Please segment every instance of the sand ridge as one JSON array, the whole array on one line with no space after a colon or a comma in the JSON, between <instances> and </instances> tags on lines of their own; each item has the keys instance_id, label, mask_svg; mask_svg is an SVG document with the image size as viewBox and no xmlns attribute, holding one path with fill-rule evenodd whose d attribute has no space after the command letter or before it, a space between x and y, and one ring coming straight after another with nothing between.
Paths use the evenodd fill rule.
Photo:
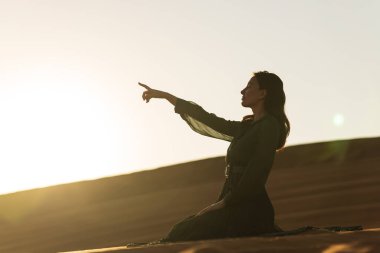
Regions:
<instances>
[{"instance_id":1,"label":"sand ridge","mask_svg":"<svg viewBox=\"0 0 380 253\"><path fill-rule=\"evenodd\" d=\"M147 242L157 240L164 236L175 223L215 201L222 186L224 178L224 157L215 157L131 174L20 192L0 196L0 252L57 252L122 246L130 242ZM371 138L315 143L288 147L277 155L267 186L268 191L276 211L276 221L284 230L293 229L307 225L319 227L330 226L347 226L362 225L365 231L357 232L358 240L348 235L314 235L316 240L322 238L332 245L339 243L346 244L357 241L372 242L371 235L378 233L367 230L380 227L378 216L380 209L380 138ZM283 243L301 243L306 236L297 236L290 239L278 238ZM257 242L263 240L270 244L278 239L249 238L244 240ZM347 240L340 241L336 238L347 238ZM249 249L242 246L241 250ZM225 245L219 241L218 245Z\"/></svg>"},{"instance_id":2,"label":"sand ridge","mask_svg":"<svg viewBox=\"0 0 380 253\"><path fill-rule=\"evenodd\" d=\"M300 252L308 252L312 253L317 252L328 253L359 252L363 253L376 252L380 251L380 244L377 239L380 238L380 228L368 229L360 231L329 233L306 233L301 235L281 237L265 238L255 237L230 239L208 240L193 242L171 243L161 245L129 247L124 246L120 247L87 250L81 251L73 251L69 253L108 253L112 252L121 253L154 253L165 252L169 253L173 252L180 253L211 253L240 252L277 252L281 253Z\"/></svg>"}]
</instances>

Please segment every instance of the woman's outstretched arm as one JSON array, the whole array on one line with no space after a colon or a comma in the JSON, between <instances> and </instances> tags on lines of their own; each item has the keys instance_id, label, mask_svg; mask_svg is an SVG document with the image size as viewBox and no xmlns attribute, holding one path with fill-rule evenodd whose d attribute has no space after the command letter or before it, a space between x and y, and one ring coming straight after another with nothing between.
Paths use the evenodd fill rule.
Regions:
<instances>
[{"instance_id":1,"label":"woman's outstretched arm","mask_svg":"<svg viewBox=\"0 0 380 253\"><path fill-rule=\"evenodd\" d=\"M236 134L240 126L241 122L239 121L235 121L227 120L216 115L205 110L199 105L191 101L188 101L178 98L176 102L175 111L176 113L180 114L181 118L185 120L190 127L195 131L203 135L224 140L231 141Z\"/></svg>"},{"instance_id":2,"label":"woman's outstretched arm","mask_svg":"<svg viewBox=\"0 0 380 253\"><path fill-rule=\"evenodd\" d=\"M175 106L175 112L179 114L195 132L206 136L224 140L231 141L238 130L241 122L239 121L232 121L219 117L212 113L207 112L200 106L193 102L184 100L177 97L169 93L153 89L146 85L141 83L138 84L147 89L148 90L144 91L142 97L147 103L152 98L159 98L166 99Z\"/></svg>"}]
</instances>

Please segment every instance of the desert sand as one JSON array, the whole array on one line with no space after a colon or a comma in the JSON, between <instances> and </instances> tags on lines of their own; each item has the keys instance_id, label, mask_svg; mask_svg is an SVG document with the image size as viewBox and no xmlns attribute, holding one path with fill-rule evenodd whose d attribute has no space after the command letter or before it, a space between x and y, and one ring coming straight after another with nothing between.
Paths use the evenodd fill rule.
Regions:
<instances>
[{"instance_id":1,"label":"desert sand","mask_svg":"<svg viewBox=\"0 0 380 253\"><path fill-rule=\"evenodd\" d=\"M364 231L329 233L307 233L294 236L272 237L258 237L212 240L130 248L124 246L131 242L147 242L157 240L164 236L175 223L189 215L197 212L216 200L224 179L224 157L217 157L159 168L153 170L106 178L25 191L0 196L0 252L56 252L87 250L87 252L262 252L380 252L380 220L378 216L380 209L380 138L371 138L313 143L288 147L277 155L267 186L268 191L276 211L276 221L282 229L289 230L305 226L346 226L363 225Z\"/></svg>"}]
</instances>

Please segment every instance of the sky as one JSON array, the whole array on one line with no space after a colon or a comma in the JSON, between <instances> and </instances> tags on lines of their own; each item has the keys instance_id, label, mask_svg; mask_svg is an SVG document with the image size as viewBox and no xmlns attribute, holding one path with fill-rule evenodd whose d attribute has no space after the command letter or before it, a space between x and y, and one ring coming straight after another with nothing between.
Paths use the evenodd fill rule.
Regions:
<instances>
[{"instance_id":1,"label":"sky","mask_svg":"<svg viewBox=\"0 0 380 253\"><path fill-rule=\"evenodd\" d=\"M145 83L151 87L197 103L206 110L226 119L239 120L253 111L241 106L241 92L254 72L264 70L275 73L283 80L286 97L286 112L291 124L291 131L286 146L333 140L380 136L380 77L377 73L380 68L380 1L320 0L245 1L241 0L158 0L0 0L0 194L75 181L92 179L151 169L184 162L225 155L229 143L197 134L174 111L174 106L165 100L153 99L147 104L142 99L143 88L137 82Z\"/></svg>"}]
</instances>

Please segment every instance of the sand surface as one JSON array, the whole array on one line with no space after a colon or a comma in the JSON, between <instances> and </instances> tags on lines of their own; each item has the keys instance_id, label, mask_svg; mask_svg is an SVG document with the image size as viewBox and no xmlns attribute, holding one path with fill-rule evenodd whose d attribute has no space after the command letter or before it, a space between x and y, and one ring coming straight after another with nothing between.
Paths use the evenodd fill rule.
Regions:
<instances>
[{"instance_id":1,"label":"sand surface","mask_svg":"<svg viewBox=\"0 0 380 253\"><path fill-rule=\"evenodd\" d=\"M153 170L114 177L38 189L0 196L0 252L56 252L113 247L121 247L129 242L145 242L157 240L165 235L174 223L193 213L197 212L216 200L224 180L224 156L169 166ZM195 249L204 242L160 246L140 249L130 249L126 252L179 252L191 248L196 252L229 252L220 250L234 248L234 252L254 252L256 246L263 250L259 252L273 252L273 247L283 250L279 252L377 252L375 236L379 237L380 220L378 216L380 209L380 138L361 139L309 144L289 147L277 155L274 166L267 185L268 192L275 208L277 223L285 230L292 229L309 225L318 227L339 225L344 226L362 225L365 230L360 232L329 234L311 234L278 238L251 238L222 240L212 243L209 250ZM336 251L337 247L351 247L351 251ZM335 251L325 251L336 245ZM168 247L161 251L157 247Z\"/></svg>"},{"instance_id":2,"label":"sand surface","mask_svg":"<svg viewBox=\"0 0 380 253\"><path fill-rule=\"evenodd\" d=\"M306 233L302 235L267 238L261 238L257 237L232 239L212 240L199 241L195 242L173 243L165 245L145 246L130 248L124 246L118 247L80 251L74 251L69 253L108 253L112 252L119 253L157 253L161 252L172 253L176 252L185 253L217 253L236 252L240 253L257 252L300 253L315 253L319 252L328 253L359 252L363 253L370 252L380 252L379 240L380 236L380 229L368 229L363 231L330 233Z\"/></svg>"}]
</instances>

